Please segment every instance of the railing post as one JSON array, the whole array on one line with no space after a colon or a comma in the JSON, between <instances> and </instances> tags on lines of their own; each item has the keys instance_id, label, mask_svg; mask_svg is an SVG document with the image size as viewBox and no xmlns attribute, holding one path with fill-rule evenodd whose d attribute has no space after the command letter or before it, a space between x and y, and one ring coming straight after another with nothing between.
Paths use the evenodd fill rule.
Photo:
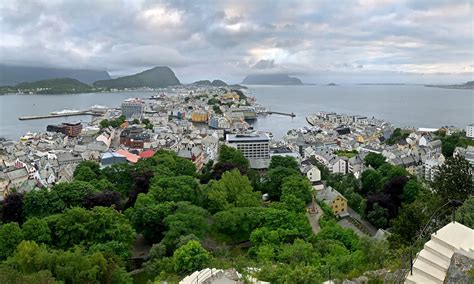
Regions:
<instances>
[{"instance_id":1,"label":"railing post","mask_svg":"<svg viewBox=\"0 0 474 284\"><path fill-rule=\"evenodd\" d=\"M409 255L410 253L410 275L413 275L413 258L411 250L410 249Z\"/></svg>"}]
</instances>

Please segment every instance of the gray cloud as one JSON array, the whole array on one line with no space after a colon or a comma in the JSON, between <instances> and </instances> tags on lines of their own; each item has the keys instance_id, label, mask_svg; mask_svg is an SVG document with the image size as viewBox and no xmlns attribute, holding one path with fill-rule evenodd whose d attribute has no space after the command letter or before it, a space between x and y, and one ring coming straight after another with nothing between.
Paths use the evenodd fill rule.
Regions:
<instances>
[{"instance_id":1,"label":"gray cloud","mask_svg":"<svg viewBox=\"0 0 474 284\"><path fill-rule=\"evenodd\" d=\"M62 1L37 0L33 1L0 1L0 63L19 65L40 65L64 67L104 69L116 74L126 74L157 65L170 65L185 82L202 78L205 73L211 78L221 78L237 82L246 74L257 71L285 72L306 77L316 82L321 74L344 74L351 76L382 74L411 74L416 78L446 74L472 75L474 68L473 34L474 18L471 1L423 0L296 1L244 0L210 1L174 1L126 0L119 2L110 0Z\"/></svg>"}]
</instances>

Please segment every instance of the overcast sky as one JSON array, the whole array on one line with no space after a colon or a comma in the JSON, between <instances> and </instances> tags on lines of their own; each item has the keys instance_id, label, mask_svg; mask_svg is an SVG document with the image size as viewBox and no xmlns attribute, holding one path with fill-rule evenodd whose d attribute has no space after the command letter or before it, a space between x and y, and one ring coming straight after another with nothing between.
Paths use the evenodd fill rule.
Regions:
<instances>
[{"instance_id":1,"label":"overcast sky","mask_svg":"<svg viewBox=\"0 0 474 284\"><path fill-rule=\"evenodd\" d=\"M347 1L339 0L317 1L234 0L224 1L141 1L91 0L63 1L49 0L39 1L31 0L19 1L1 0L0 5L0 63L13 65L44 66L106 70L113 76L129 74L159 65L169 65L183 82L189 82L199 79L222 79L232 82L240 82L247 73L287 73L301 78L307 83L348 82L460 82L474 79L474 16L472 0L373 0Z\"/></svg>"}]
</instances>

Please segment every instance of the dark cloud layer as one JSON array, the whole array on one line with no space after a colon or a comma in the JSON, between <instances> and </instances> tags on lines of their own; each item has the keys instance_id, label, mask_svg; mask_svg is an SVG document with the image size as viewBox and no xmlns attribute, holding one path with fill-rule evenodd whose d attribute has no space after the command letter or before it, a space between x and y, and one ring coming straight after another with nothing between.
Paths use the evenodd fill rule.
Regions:
<instances>
[{"instance_id":1,"label":"dark cloud layer","mask_svg":"<svg viewBox=\"0 0 474 284\"><path fill-rule=\"evenodd\" d=\"M474 29L472 1L417 0L301 1L238 0L218 1L135 1L89 0L85 1L57 0L9 1L0 1L0 62L5 64L104 69L115 75L127 74L157 65L170 65L185 81L217 77L236 82L246 74L258 72L285 72L302 76L309 81L318 82L321 77L378 78L386 79L388 74L399 80L425 81L429 78L448 74L450 79L459 80L472 77L474 69Z\"/></svg>"}]
</instances>

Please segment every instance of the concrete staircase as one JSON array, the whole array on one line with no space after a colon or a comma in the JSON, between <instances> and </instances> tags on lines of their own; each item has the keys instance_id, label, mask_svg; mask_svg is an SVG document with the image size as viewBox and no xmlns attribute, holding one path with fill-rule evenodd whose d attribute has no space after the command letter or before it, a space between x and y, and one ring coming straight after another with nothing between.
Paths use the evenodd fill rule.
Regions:
<instances>
[{"instance_id":1,"label":"concrete staircase","mask_svg":"<svg viewBox=\"0 0 474 284\"><path fill-rule=\"evenodd\" d=\"M405 283L443 283L454 252L459 252L467 256L473 257L474 253L474 230L471 229L457 222L451 222L439 230L434 234L431 235L431 240L426 243L425 244L423 249L417 256L413 266L413 274L408 276Z\"/></svg>"},{"instance_id":2,"label":"concrete staircase","mask_svg":"<svg viewBox=\"0 0 474 284\"><path fill-rule=\"evenodd\" d=\"M193 274L187 276L178 283L181 284L203 284L212 283L212 279L213 280L221 278L224 275L224 271L220 269L212 268L206 268L199 271L196 271L192 273Z\"/></svg>"}]
</instances>

